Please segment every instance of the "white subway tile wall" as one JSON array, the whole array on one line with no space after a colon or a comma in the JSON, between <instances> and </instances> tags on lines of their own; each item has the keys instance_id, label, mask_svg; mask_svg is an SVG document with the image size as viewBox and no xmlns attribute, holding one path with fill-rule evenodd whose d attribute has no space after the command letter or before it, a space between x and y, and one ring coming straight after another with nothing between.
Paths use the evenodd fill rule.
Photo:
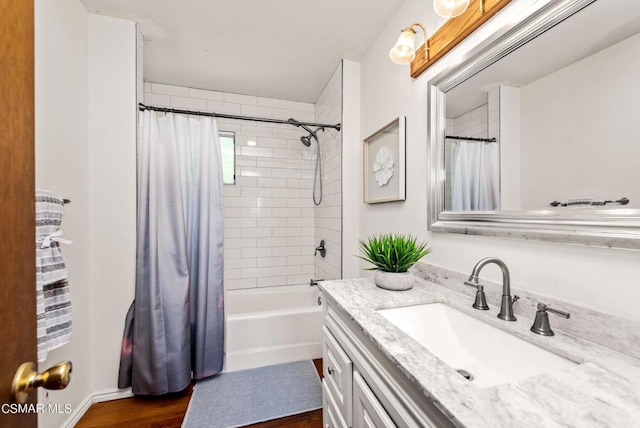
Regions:
<instances>
[{"instance_id":1,"label":"white subway tile wall","mask_svg":"<svg viewBox=\"0 0 640 428\"><path fill-rule=\"evenodd\" d=\"M321 204L315 210L315 245L319 244L321 240L325 239L326 257L322 258L319 254L315 257L315 279L342 279L342 154L342 133L331 129L319 133L323 173L323 196ZM342 122L342 63L340 63L322 92L316 104L316 121L320 123L333 124Z\"/></svg>"},{"instance_id":2,"label":"white subway tile wall","mask_svg":"<svg viewBox=\"0 0 640 428\"><path fill-rule=\"evenodd\" d=\"M222 119L218 119L218 130L236 132L236 185L224 185L225 239L225 289L234 289L264 287L308 283L314 274L315 213L311 195L313 181L314 149L303 146L299 139L305 133L288 125ZM315 105L303 103L147 82L144 86L146 104L152 105L283 119L294 118L307 121L315 121Z\"/></svg>"},{"instance_id":3,"label":"white subway tile wall","mask_svg":"<svg viewBox=\"0 0 640 428\"><path fill-rule=\"evenodd\" d=\"M486 138L488 134L488 104L483 104L483 105L473 109L453 119L453 129L452 134L454 135L478 138Z\"/></svg>"},{"instance_id":4,"label":"white subway tile wall","mask_svg":"<svg viewBox=\"0 0 640 428\"><path fill-rule=\"evenodd\" d=\"M489 91L488 96L488 137L496 137L499 141L500 135L500 122L499 118L500 102L500 87L497 87Z\"/></svg>"}]
</instances>

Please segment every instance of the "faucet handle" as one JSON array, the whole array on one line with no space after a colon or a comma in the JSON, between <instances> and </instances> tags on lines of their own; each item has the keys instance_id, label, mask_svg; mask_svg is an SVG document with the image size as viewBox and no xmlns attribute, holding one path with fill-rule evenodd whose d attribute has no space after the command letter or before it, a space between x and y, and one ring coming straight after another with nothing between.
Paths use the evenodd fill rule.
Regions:
<instances>
[{"instance_id":1,"label":"faucet handle","mask_svg":"<svg viewBox=\"0 0 640 428\"><path fill-rule=\"evenodd\" d=\"M323 259L326 255L327 250L326 249L325 244L325 240L321 240L319 246L315 248L314 255L315 257L319 251L321 256Z\"/></svg>"},{"instance_id":2,"label":"faucet handle","mask_svg":"<svg viewBox=\"0 0 640 428\"><path fill-rule=\"evenodd\" d=\"M548 317L548 312L550 312L563 317L567 319L570 318L570 313L552 308L543 303L539 302L537 306L537 310L534 322L530 330L535 333L544 336L552 336L555 334L551 328Z\"/></svg>"},{"instance_id":3,"label":"faucet handle","mask_svg":"<svg viewBox=\"0 0 640 428\"><path fill-rule=\"evenodd\" d=\"M473 303L472 307L479 310L488 310L490 309L487 303L483 285L477 282L477 277L469 277L471 278L463 283L466 285L471 286L477 289L474 303Z\"/></svg>"},{"instance_id":4,"label":"faucet handle","mask_svg":"<svg viewBox=\"0 0 640 428\"><path fill-rule=\"evenodd\" d=\"M538 311L543 312L547 311L553 313L562 317L566 319L570 319L570 313L550 307L543 303L538 302Z\"/></svg>"},{"instance_id":5,"label":"faucet handle","mask_svg":"<svg viewBox=\"0 0 640 428\"><path fill-rule=\"evenodd\" d=\"M482 285L476 282L472 282L472 281L467 280L463 282L465 285L477 288L482 286Z\"/></svg>"}]
</instances>

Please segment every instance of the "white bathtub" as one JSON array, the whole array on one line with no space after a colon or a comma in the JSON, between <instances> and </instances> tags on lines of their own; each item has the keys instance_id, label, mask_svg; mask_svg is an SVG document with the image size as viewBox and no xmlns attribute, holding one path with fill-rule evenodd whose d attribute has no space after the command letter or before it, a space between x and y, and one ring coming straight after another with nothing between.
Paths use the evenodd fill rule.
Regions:
<instances>
[{"instance_id":1,"label":"white bathtub","mask_svg":"<svg viewBox=\"0 0 640 428\"><path fill-rule=\"evenodd\" d=\"M305 359L321 358L322 354L322 306L318 304L319 291L314 287L305 284L292 286L270 287L256 289L232 290L227 292L225 301L226 321L226 348L225 371L232 371Z\"/></svg>"}]
</instances>

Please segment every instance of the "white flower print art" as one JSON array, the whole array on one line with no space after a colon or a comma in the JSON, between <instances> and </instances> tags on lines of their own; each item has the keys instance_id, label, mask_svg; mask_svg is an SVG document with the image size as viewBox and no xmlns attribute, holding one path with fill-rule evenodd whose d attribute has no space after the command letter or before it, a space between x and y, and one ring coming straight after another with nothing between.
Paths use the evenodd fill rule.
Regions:
<instances>
[{"instance_id":1,"label":"white flower print art","mask_svg":"<svg viewBox=\"0 0 640 428\"><path fill-rule=\"evenodd\" d=\"M375 179L379 187L383 187L388 184L394 173L395 159L394 154L392 149L383 145L379 149L376 155L375 161L373 164L373 170L375 174Z\"/></svg>"},{"instance_id":2,"label":"white flower print art","mask_svg":"<svg viewBox=\"0 0 640 428\"><path fill-rule=\"evenodd\" d=\"M363 203L372 204L406 200L405 167L406 163L405 150L406 146L405 125L405 116L401 115L363 140L362 152L363 162L362 176L363 184Z\"/></svg>"}]
</instances>

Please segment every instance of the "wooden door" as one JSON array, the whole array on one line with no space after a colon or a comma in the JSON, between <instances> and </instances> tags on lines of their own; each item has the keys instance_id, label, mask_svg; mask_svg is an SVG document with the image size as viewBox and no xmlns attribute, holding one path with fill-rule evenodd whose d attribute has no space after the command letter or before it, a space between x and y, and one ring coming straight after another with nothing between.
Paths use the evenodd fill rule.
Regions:
<instances>
[{"instance_id":1,"label":"wooden door","mask_svg":"<svg viewBox=\"0 0 640 428\"><path fill-rule=\"evenodd\" d=\"M34 427L38 424L36 413L12 414L5 404L10 403L10 387L12 378L21 363L36 360L35 281L35 218L34 192L35 188L34 167L34 29L33 0L0 0L0 259L0 427ZM31 392L30 401L35 402L36 393Z\"/></svg>"}]
</instances>

